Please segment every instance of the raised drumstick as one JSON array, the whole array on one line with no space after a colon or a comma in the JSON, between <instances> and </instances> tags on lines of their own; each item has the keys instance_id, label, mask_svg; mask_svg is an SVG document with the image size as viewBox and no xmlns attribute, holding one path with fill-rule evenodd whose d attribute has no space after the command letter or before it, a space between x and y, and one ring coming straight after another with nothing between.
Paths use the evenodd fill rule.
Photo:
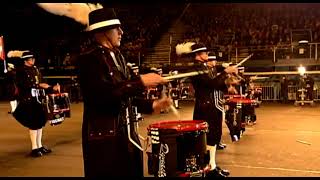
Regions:
<instances>
[{"instance_id":1,"label":"raised drumstick","mask_svg":"<svg viewBox=\"0 0 320 180\"><path fill-rule=\"evenodd\" d=\"M207 71L193 71L195 72L183 73L179 74L165 77L162 77L167 80L171 80L181 78L195 76L200 74L204 74L209 72Z\"/></svg>"}]
</instances>

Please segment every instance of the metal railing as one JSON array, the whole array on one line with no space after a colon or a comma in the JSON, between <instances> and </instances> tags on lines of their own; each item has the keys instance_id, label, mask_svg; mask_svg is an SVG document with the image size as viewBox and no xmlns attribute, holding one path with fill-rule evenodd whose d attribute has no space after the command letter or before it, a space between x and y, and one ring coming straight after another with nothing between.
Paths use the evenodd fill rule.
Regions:
<instances>
[{"instance_id":1,"label":"metal railing","mask_svg":"<svg viewBox=\"0 0 320 180\"><path fill-rule=\"evenodd\" d=\"M275 83L271 85L270 84L266 84L258 83L260 84L255 84L256 87L260 87L262 90L262 100L265 101L274 101L281 100L281 90L280 83ZM297 96L298 88L299 90L298 86L294 85L288 85L288 91L287 89L288 96L288 100L296 100ZM316 85L313 92L314 101L320 101L320 89L316 88L318 87ZM318 82L317 84L319 84Z\"/></svg>"}]
</instances>

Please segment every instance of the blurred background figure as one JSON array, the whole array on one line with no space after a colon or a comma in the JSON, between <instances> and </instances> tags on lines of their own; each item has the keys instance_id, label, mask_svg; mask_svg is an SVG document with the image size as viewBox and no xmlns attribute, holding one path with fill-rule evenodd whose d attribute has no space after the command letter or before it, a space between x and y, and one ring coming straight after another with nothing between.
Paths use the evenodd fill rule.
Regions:
<instances>
[{"instance_id":1,"label":"blurred background figure","mask_svg":"<svg viewBox=\"0 0 320 180\"><path fill-rule=\"evenodd\" d=\"M16 83L16 70L14 64L8 63L8 72L6 74L6 80L7 88L6 88L9 101L10 101L10 106L11 108L9 112L8 113L10 114L15 111L15 110L17 106L18 89Z\"/></svg>"}]
</instances>

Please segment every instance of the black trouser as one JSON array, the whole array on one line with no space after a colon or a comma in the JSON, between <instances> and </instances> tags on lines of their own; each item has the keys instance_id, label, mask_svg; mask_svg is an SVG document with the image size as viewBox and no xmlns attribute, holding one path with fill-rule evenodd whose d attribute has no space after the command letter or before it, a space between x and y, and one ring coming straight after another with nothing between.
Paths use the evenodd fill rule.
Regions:
<instances>
[{"instance_id":1,"label":"black trouser","mask_svg":"<svg viewBox=\"0 0 320 180\"><path fill-rule=\"evenodd\" d=\"M281 87L281 95L282 97L281 98L283 103L286 103L288 100L288 90L286 89L282 89Z\"/></svg>"},{"instance_id":2,"label":"black trouser","mask_svg":"<svg viewBox=\"0 0 320 180\"><path fill-rule=\"evenodd\" d=\"M233 141L235 140L234 137L235 134L240 140L240 136L242 128L242 116L243 112L242 108L239 108L239 110L235 104L231 104L229 105L229 109L226 113L226 123L230 133L231 139Z\"/></svg>"},{"instance_id":3,"label":"black trouser","mask_svg":"<svg viewBox=\"0 0 320 180\"><path fill-rule=\"evenodd\" d=\"M219 135L217 139L219 145L220 141L221 143L222 131L222 122L223 124L222 120L223 120L222 116L222 112L218 110L217 117L218 118L216 118L219 124L219 128L220 126L219 130L218 130L220 135Z\"/></svg>"},{"instance_id":4,"label":"black trouser","mask_svg":"<svg viewBox=\"0 0 320 180\"><path fill-rule=\"evenodd\" d=\"M216 108L215 107L213 103L210 99L207 99L203 98L205 99L200 99L196 100L194 108L193 120L204 120L208 123L209 127L208 126L207 140L207 144L211 146L213 146L219 144L221 139L222 131L222 119L221 112Z\"/></svg>"},{"instance_id":5,"label":"black trouser","mask_svg":"<svg viewBox=\"0 0 320 180\"><path fill-rule=\"evenodd\" d=\"M222 134L222 114L219 110L215 109L214 112L215 116L210 119L208 123L209 125L209 132L207 136L207 144L212 146L217 145L220 143Z\"/></svg>"},{"instance_id":6,"label":"black trouser","mask_svg":"<svg viewBox=\"0 0 320 180\"><path fill-rule=\"evenodd\" d=\"M306 88L307 90L307 96L306 96L308 100L313 100L313 88Z\"/></svg>"}]
</instances>

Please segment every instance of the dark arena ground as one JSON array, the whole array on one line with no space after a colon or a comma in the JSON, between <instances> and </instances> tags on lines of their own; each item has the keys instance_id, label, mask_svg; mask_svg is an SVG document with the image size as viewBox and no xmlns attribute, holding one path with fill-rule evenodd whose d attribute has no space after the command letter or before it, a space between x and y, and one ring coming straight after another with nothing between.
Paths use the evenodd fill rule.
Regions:
<instances>
[{"instance_id":1,"label":"dark arena ground","mask_svg":"<svg viewBox=\"0 0 320 180\"><path fill-rule=\"evenodd\" d=\"M319 156L320 148L320 117L319 104L317 103L312 107L307 105L303 106L294 106L293 104L267 103L263 102L261 106L256 109L257 119L257 124L253 126L247 127L243 136L238 142L232 143L229 134L228 128L223 123L223 134L222 141L227 144L227 148L223 150L218 150L216 158L217 163L220 167L228 169L231 173L230 177L275 177L279 176L284 177L315 177L320 176ZM65 120L60 126L53 126L47 125L44 130L43 143L54 151L51 154L40 158L32 158L28 156L31 148L28 132L28 130L20 125L8 112L10 107L9 102L1 102L0 105L0 176L5 177L84 177L81 143L82 103L71 105L72 109L72 117ZM154 122L168 120L178 120L170 111L168 114L146 115L144 121L139 123L139 131L145 138L147 135L147 127ZM193 111L193 101L186 101L181 103L181 109L179 109L181 116L181 120L191 120ZM145 176L150 176L147 172L146 153L145 156Z\"/></svg>"}]
</instances>

